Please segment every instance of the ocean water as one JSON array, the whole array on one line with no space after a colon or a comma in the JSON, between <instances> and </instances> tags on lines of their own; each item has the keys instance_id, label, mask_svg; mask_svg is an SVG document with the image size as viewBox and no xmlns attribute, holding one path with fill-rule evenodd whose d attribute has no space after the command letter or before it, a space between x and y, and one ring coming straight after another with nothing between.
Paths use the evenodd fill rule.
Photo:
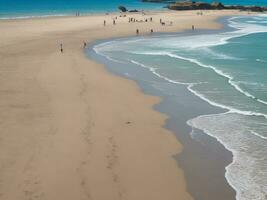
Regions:
<instances>
[{"instance_id":1,"label":"ocean water","mask_svg":"<svg viewBox=\"0 0 267 200\"><path fill-rule=\"evenodd\" d=\"M118 6L123 5L130 9L137 9L141 10L154 9L162 9L166 4L150 3L144 3L140 0L11 0L0 0L0 19L13 18L21 18L47 16L75 15L76 12L80 12L81 14L113 12L118 11Z\"/></svg>"},{"instance_id":2,"label":"ocean water","mask_svg":"<svg viewBox=\"0 0 267 200\"><path fill-rule=\"evenodd\" d=\"M75 13L79 11L81 14L96 13L111 12L118 11L117 7L120 5L125 5L127 8L132 9L146 10L149 9L163 9L167 4L155 3L144 3L140 0L77 0L0 0L0 19L19 18L37 17L44 16L42 17L50 16L54 16L75 15ZM267 6L267 0L221 0L222 3L229 5L234 5L238 4L243 5L258 5ZM211 2L214 0L206 0L206 2Z\"/></svg>"},{"instance_id":3,"label":"ocean water","mask_svg":"<svg viewBox=\"0 0 267 200\"><path fill-rule=\"evenodd\" d=\"M146 37L138 37L115 40L94 45L95 52L109 59L126 65L130 63L148 70L156 76L171 83L185 86L190 92L198 97L200 101L204 101L215 107L221 108L225 111L219 114L201 115L193 119L188 120L187 124L192 127L191 137L196 139L199 129L215 138L233 153L233 162L227 166L225 175L228 182L235 190L237 200L267 200L267 194L267 39L267 15L259 15L244 17L233 17L228 19L229 30L218 33L208 33L198 34L190 33L175 35L175 34Z\"/></svg>"}]
</instances>

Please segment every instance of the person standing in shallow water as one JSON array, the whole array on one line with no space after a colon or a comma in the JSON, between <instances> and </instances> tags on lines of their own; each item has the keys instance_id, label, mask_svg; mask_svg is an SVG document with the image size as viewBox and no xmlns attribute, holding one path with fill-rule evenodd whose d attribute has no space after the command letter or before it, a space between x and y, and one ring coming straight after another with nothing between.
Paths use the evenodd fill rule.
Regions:
<instances>
[{"instance_id":1,"label":"person standing in shallow water","mask_svg":"<svg viewBox=\"0 0 267 200\"><path fill-rule=\"evenodd\" d=\"M192 30L195 30L195 28L193 24L192 26Z\"/></svg>"}]
</instances>

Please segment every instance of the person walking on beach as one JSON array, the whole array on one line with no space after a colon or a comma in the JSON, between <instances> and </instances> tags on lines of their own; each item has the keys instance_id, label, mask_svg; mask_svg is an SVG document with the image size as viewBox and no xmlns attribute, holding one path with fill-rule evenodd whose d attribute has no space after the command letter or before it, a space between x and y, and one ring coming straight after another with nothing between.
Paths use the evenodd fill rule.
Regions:
<instances>
[{"instance_id":1,"label":"person walking on beach","mask_svg":"<svg viewBox=\"0 0 267 200\"><path fill-rule=\"evenodd\" d=\"M117 24L116 23L115 19L114 21L113 19L113 25Z\"/></svg>"},{"instance_id":2,"label":"person walking on beach","mask_svg":"<svg viewBox=\"0 0 267 200\"><path fill-rule=\"evenodd\" d=\"M104 26L106 26L106 20L104 20Z\"/></svg>"},{"instance_id":3,"label":"person walking on beach","mask_svg":"<svg viewBox=\"0 0 267 200\"><path fill-rule=\"evenodd\" d=\"M136 29L136 35L139 35L139 29Z\"/></svg>"},{"instance_id":4,"label":"person walking on beach","mask_svg":"<svg viewBox=\"0 0 267 200\"><path fill-rule=\"evenodd\" d=\"M192 26L192 30L195 30L195 28L193 24Z\"/></svg>"},{"instance_id":5,"label":"person walking on beach","mask_svg":"<svg viewBox=\"0 0 267 200\"><path fill-rule=\"evenodd\" d=\"M152 28L150 31L151 34L154 32Z\"/></svg>"},{"instance_id":6,"label":"person walking on beach","mask_svg":"<svg viewBox=\"0 0 267 200\"><path fill-rule=\"evenodd\" d=\"M63 52L63 44L61 42L60 46L60 50L62 54Z\"/></svg>"},{"instance_id":7,"label":"person walking on beach","mask_svg":"<svg viewBox=\"0 0 267 200\"><path fill-rule=\"evenodd\" d=\"M84 49L85 47L86 49L87 44L85 41L83 44Z\"/></svg>"}]
</instances>

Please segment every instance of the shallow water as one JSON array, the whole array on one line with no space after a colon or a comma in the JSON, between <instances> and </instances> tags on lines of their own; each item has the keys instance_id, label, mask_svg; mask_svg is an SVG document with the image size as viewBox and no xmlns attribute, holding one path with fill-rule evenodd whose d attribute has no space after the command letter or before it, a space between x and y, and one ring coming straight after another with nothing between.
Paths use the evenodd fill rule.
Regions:
<instances>
[{"instance_id":1,"label":"shallow water","mask_svg":"<svg viewBox=\"0 0 267 200\"><path fill-rule=\"evenodd\" d=\"M19 18L42 17L52 16L56 16L75 15L76 12L80 12L81 14L96 13L101 13L118 11L117 7L120 5L124 5L129 9L137 9L141 10L154 9L163 9L167 4L155 3L144 3L140 0L100 0L39 0L0 0L0 19ZM256 5L267 6L267 0L221 0L221 2L227 5L234 5L238 4L243 5ZM206 2L213 2L213 0L206 0Z\"/></svg>"},{"instance_id":2,"label":"shallow water","mask_svg":"<svg viewBox=\"0 0 267 200\"><path fill-rule=\"evenodd\" d=\"M129 63L148 70L154 75L172 84L183 85L194 95L213 106L227 110L220 114L201 115L188 121L188 125L192 126L193 130L191 134L193 138L197 135L197 129L203 130L207 134L214 137L233 153L234 157L233 161L227 168L226 177L229 183L237 191L237 199L242 200L266 200L267 182L267 39L267 15L245 17L233 17L228 20L228 25L235 30L211 34L203 34L165 35L150 37L130 38L111 41L97 45L93 48L97 53L105 56L109 59L121 63ZM160 90L169 90L161 87Z\"/></svg>"},{"instance_id":3,"label":"shallow water","mask_svg":"<svg viewBox=\"0 0 267 200\"><path fill-rule=\"evenodd\" d=\"M54 16L75 15L76 12L80 12L81 14L96 13L102 13L119 11L118 6L122 5L127 7L129 9L137 9L141 10L146 9L144 10L151 9L162 9L166 4L150 3L144 3L138 0L100 0L102 1L96 0L11 0L13 1L5 0L0 0L0 19L13 18L25 18L41 16Z\"/></svg>"}]
</instances>

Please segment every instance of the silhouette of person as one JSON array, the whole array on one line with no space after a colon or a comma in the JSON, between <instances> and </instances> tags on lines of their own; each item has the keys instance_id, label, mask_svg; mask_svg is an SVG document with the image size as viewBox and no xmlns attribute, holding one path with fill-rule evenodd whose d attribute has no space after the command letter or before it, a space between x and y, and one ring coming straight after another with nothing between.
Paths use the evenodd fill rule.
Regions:
<instances>
[{"instance_id":1,"label":"silhouette of person","mask_svg":"<svg viewBox=\"0 0 267 200\"><path fill-rule=\"evenodd\" d=\"M63 52L63 44L61 42L60 46L60 50L62 54Z\"/></svg>"}]
</instances>

